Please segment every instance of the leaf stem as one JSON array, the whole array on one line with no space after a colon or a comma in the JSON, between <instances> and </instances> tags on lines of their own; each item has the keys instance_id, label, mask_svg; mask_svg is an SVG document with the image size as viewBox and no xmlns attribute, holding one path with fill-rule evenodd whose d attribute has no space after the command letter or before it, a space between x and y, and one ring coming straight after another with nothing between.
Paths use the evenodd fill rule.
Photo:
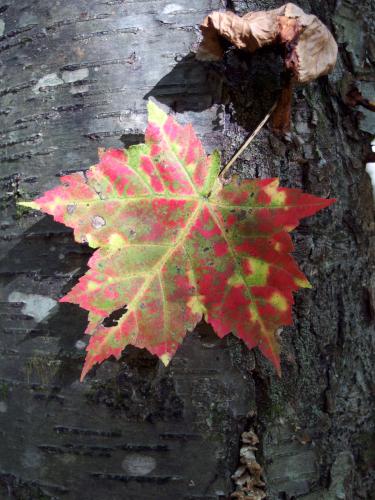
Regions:
<instances>
[{"instance_id":1,"label":"leaf stem","mask_svg":"<svg viewBox=\"0 0 375 500\"><path fill-rule=\"evenodd\" d=\"M275 109L278 101L276 101L262 120L255 129L245 141L240 148L234 155L220 172L218 176L223 180L225 175L236 160L243 152L256 136L260 131L268 120Z\"/></svg>"}]
</instances>

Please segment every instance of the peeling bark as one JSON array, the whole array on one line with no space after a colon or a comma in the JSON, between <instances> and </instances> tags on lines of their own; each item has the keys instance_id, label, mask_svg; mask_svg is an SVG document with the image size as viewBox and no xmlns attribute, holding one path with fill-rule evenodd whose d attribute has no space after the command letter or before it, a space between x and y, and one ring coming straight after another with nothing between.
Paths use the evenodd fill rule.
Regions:
<instances>
[{"instance_id":1,"label":"peeling bark","mask_svg":"<svg viewBox=\"0 0 375 500\"><path fill-rule=\"evenodd\" d=\"M105 362L82 385L78 381L83 360L85 313L70 304L53 305L84 273L91 250L74 242L70 231L52 220L16 207L16 200L33 198L56 184L59 174L84 170L97 161L97 147L119 147L141 141L146 121L146 97L151 95L177 113L180 122L192 122L208 151L218 146L227 161L272 105L281 87L282 59L272 48L264 48L251 55L228 49L222 63L198 63L192 54L198 43L198 25L210 11L224 7L219 0L194 0L172 3L162 0L0 1L0 146L2 215L1 219L0 418L0 498L55 499L225 499L235 490L231 478L239 464L241 433L253 426L260 441L256 459L263 469L269 499L370 499L374 488L375 439L374 398L374 240L375 232L373 194L364 166L374 128L374 113L346 106L343 82L350 75L364 97L371 100L375 59L371 14L375 8L374 0L339 2L315 0L298 2L301 8L320 17L334 33L340 45L339 62L334 73L304 88L294 88L291 134L281 139L265 128L233 168L242 176L280 176L284 185L300 187L316 195L338 197L336 206L304 222L295 233L296 258L314 287L296 295L294 328L284 328L281 381L264 359L231 336L220 340L203 324L188 336L168 369L145 352L128 348L120 362ZM248 10L278 8L283 2L232 1L230 6L239 15Z\"/></svg>"}]
</instances>

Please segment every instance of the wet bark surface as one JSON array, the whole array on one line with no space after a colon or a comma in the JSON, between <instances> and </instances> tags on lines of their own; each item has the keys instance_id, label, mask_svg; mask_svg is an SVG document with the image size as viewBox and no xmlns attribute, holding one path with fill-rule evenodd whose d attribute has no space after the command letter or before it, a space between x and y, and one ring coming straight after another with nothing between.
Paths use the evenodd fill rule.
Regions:
<instances>
[{"instance_id":1,"label":"wet bark surface","mask_svg":"<svg viewBox=\"0 0 375 500\"><path fill-rule=\"evenodd\" d=\"M231 335L221 340L203 323L189 334L168 369L144 351L128 348L119 363L109 359L80 383L79 376L87 341L84 337L86 314L76 306L56 302L85 271L91 250L74 242L70 230L46 217L16 206L18 200L31 199L57 184L60 174L84 170L97 161L97 147L120 147L142 141L146 120L146 99L151 96L168 107L181 122L192 122L208 152L219 147L226 161L272 105L280 89L281 59L273 49L262 50L251 56L229 49L221 64L198 63L193 55L198 39L197 25L211 10L228 7L240 14L248 10L278 7L283 2L198 0L169 3L165 0L0 1L0 155L1 209L0 458L0 498L39 499L226 499L235 488L230 478L239 463L240 434L253 425L261 442L257 460L263 467L269 499L372 499L375 478L374 345L375 294L374 281L374 204L370 180L364 169L375 121L372 112L344 105L348 85L354 80L366 98L374 93L374 0L362 1L360 10L354 0L338 2L314 0L297 2L302 8L319 16L333 30L341 50L335 73L294 91L291 134L279 138L266 127L233 168L243 177L280 176L283 185L299 187L320 196L339 198L337 204L303 223L294 233L295 256L314 287L296 294L293 326L282 331L282 380L256 351L250 352Z\"/></svg>"}]
</instances>

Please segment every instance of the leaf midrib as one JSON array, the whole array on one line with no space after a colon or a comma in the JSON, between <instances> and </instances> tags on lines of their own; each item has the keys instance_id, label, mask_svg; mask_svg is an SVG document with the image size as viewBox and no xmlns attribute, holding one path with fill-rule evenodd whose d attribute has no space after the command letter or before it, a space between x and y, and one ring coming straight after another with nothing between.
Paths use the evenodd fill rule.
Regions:
<instances>
[{"instance_id":1,"label":"leaf midrib","mask_svg":"<svg viewBox=\"0 0 375 500\"><path fill-rule=\"evenodd\" d=\"M278 209L283 210L293 208L299 208L320 206L322 203L304 203L301 205L281 205L277 206L263 205L245 206L247 205L228 205L214 202L198 193L194 195L174 196L169 196L161 193L159 194L152 194L148 195L123 198L118 197L110 198L100 198L92 200L81 201L71 200L62 200L66 203L60 203L63 205L85 205L97 203L106 203L119 202L125 205L134 201L149 200L155 199L163 200L190 201L199 200L203 201L208 205L224 209L252 210L265 209L275 210Z\"/></svg>"},{"instance_id":2,"label":"leaf midrib","mask_svg":"<svg viewBox=\"0 0 375 500\"><path fill-rule=\"evenodd\" d=\"M168 153L175 158L182 168L186 175L186 176L191 188L192 188L193 192L199 195L197 188L194 183L193 180L184 163L178 156L176 152L174 151L172 146L172 142L164 131L163 124L160 128L161 131L164 138L168 145Z\"/></svg>"}]
</instances>

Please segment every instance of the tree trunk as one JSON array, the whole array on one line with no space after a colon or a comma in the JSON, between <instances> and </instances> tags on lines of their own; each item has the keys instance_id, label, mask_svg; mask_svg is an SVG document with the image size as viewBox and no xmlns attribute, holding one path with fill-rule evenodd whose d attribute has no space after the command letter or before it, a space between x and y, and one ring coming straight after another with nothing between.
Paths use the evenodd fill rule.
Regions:
<instances>
[{"instance_id":1,"label":"tree trunk","mask_svg":"<svg viewBox=\"0 0 375 500\"><path fill-rule=\"evenodd\" d=\"M56 302L85 271L91 250L75 243L70 230L44 216L15 206L20 199L31 199L57 184L61 173L84 170L97 161L97 147L121 147L142 141L146 120L146 98L151 95L175 113L180 122L192 122L208 152L218 147L227 161L272 105L279 91L281 62L274 49L264 49L251 56L229 48L222 64L202 64L194 59L199 24L211 10L227 7L239 12L281 6L282 1L249 1L192 0L169 4L166 0L0 0L1 116L0 145L2 207L1 237L0 434L0 498L112 500L225 499L236 489L231 479L240 461L241 432L253 428L260 441L257 460L263 467L268 499L371 499L374 489L375 442L374 395L374 328L375 306L374 265L374 203L370 180L365 170L375 118L371 111L347 106L345 99L353 81L366 98L374 95L375 49L373 15L375 1L299 0L299 6L319 16L333 32L341 49L334 73L294 92L291 133L279 138L266 127L233 167L242 177L280 177L283 185L298 187L317 195L339 199L334 206L303 222L294 233L295 256L314 288L296 293L293 326L282 331L282 379L278 378L268 362L231 335L221 340L204 323L189 334L168 369L145 351L127 348L120 362L106 361L80 384L79 376L87 340L83 334L87 315L76 306Z\"/></svg>"}]
</instances>

